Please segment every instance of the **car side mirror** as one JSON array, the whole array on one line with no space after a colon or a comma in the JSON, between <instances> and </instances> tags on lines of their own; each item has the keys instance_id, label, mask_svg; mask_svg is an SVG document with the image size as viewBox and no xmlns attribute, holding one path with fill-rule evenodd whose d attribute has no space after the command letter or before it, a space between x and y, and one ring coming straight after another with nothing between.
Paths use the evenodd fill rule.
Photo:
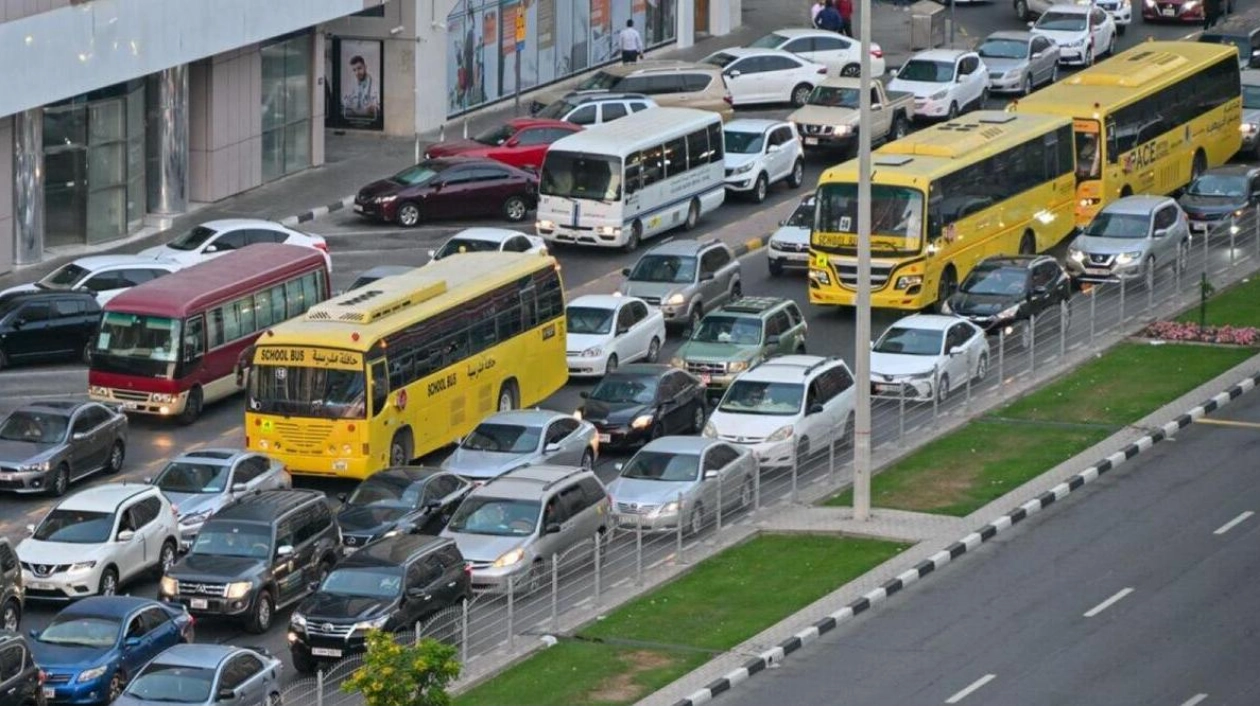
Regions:
<instances>
[{"instance_id":1,"label":"car side mirror","mask_svg":"<svg viewBox=\"0 0 1260 707\"><path fill-rule=\"evenodd\" d=\"M87 433L79 432L75 432L77 433L73 433L72 438L73 441L80 441L88 437Z\"/></svg>"},{"instance_id":2,"label":"car side mirror","mask_svg":"<svg viewBox=\"0 0 1260 707\"><path fill-rule=\"evenodd\" d=\"M238 494L247 492L247 484L238 482L233 484L230 489L232 493L236 493Z\"/></svg>"},{"instance_id":3,"label":"car side mirror","mask_svg":"<svg viewBox=\"0 0 1260 707\"><path fill-rule=\"evenodd\" d=\"M731 71L727 72L726 76L730 78L734 78L738 77L742 75L741 71L736 69Z\"/></svg>"},{"instance_id":4,"label":"car side mirror","mask_svg":"<svg viewBox=\"0 0 1260 707\"><path fill-rule=\"evenodd\" d=\"M13 321L13 328L18 329L22 328L27 322L27 320L19 317Z\"/></svg>"},{"instance_id":5,"label":"car side mirror","mask_svg":"<svg viewBox=\"0 0 1260 707\"><path fill-rule=\"evenodd\" d=\"M614 465L614 469L619 472L624 468L624 463L622 462L616 462Z\"/></svg>"},{"instance_id":6,"label":"car side mirror","mask_svg":"<svg viewBox=\"0 0 1260 707\"><path fill-rule=\"evenodd\" d=\"M1162 238L1168 235L1168 229L1155 229L1153 232L1153 238Z\"/></svg>"},{"instance_id":7,"label":"car side mirror","mask_svg":"<svg viewBox=\"0 0 1260 707\"><path fill-rule=\"evenodd\" d=\"M520 143L519 138L513 137L509 139L503 144L507 147L517 147Z\"/></svg>"},{"instance_id":8,"label":"car side mirror","mask_svg":"<svg viewBox=\"0 0 1260 707\"><path fill-rule=\"evenodd\" d=\"M767 154L778 152L782 147L778 144L772 144L767 146L766 151Z\"/></svg>"},{"instance_id":9,"label":"car side mirror","mask_svg":"<svg viewBox=\"0 0 1260 707\"><path fill-rule=\"evenodd\" d=\"M320 582L316 580L317 581L312 581L308 583L308 591L313 593L319 590Z\"/></svg>"},{"instance_id":10,"label":"car side mirror","mask_svg":"<svg viewBox=\"0 0 1260 707\"><path fill-rule=\"evenodd\" d=\"M953 346L949 351L949 356L956 356L962 354L964 350L962 346Z\"/></svg>"},{"instance_id":11,"label":"car side mirror","mask_svg":"<svg viewBox=\"0 0 1260 707\"><path fill-rule=\"evenodd\" d=\"M703 474L703 479L707 480L714 479L718 477L718 470L706 470Z\"/></svg>"},{"instance_id":12,"label":"car side mirror","mask_svg":"<svg viewBox=\"0 0 1260 707\"><path fill-rule=\"evenodd\" d=\"M237 700L237 692L235 689L227 688L219 689L218 696L218 700L228 702Z\"/></svg>"},{"instance_id":13,"label":"car side mirror","mask_svg":"<svg viewBox=\"0 0 1260 707\"><path fill-rule=\"evenodd\" d=\"M588 399L590 396L590 391L589 391L584 390L579 392L579 397L583 399Z\"/></svg>"},{"instance_id":14,"label":"car side mirror","mask_svg":"<svg viewBox=\"0 0 1260 707\"><path fill-rule=\"evenodd\" d=\"M712 272L706 272L701 272L699 279L701 282L714 280L715 274Z\"/></svg>"},{"instance_id":15,"label":"car side mirror","mask_svg":"<svg viewBox=\"0 0 1260 707\"><path fill-rule=\"evenodd\" d=\"M560 443L547 443L544 448L544 453L554 453L560 451Z\"/></svg>"},{"instance_id":16,"label":"car side mirror","mask_svg":"<svg viewBox=\"0 0 1260 707\"><path fill-rule=\"evenodd\" d=\"M337 494L336 498L344 505L347 501L348 497L346 493L342 492Z\"/></svg>"},{"instance_id":17,"label":"car side mirror","mask_svg":"<svg viewBox=\"0 0 1260 707\"><path fill-rule=\"evenodd\" d=\"M629 267L623 267L621 270L621 274L626 277L629 277L631 273L631 268Z\"/></svg>"},{"instance_id":18,"label":"car side mirror","mask_svg":"<svg viewBox=\"0 0 1260 707\"><path fill-rule=\"evenodd\" d=\"M142 643L140 637L136 636L127 636L124 641L124 648L133 648L138 646Z\"/></svg>"},{"instance_id":19,"label":"car side mirror","mask_svg":"<svg viewBox=\"0 0 1260 707\"><path fill-rule=\"evenodd\" d=\"M1029 21L1028 20L1027 25L1030 29L1034 27L1035 23L1035 21Z\"/></svg>"},{"instance_id":20,"label":"car side mirror","mask_svg":"<svg viewBox=\"0 0 1260 707\"><path fill-rule=\"evenodd\" d=\"M32 639L37 639L40 633L38 629L30 629L28 633Z\"/></svg>"},{"instance_id":21,"label":"car side mirror","mask_svg":"<svg viewBox=\"0 0 1260 707\"><path fill-rule=\"evenodd\" d=\"M1032 294L1036 296L1044 296L1048 294L1048 288L1042 285L1032 287Z\"/></svg>"},{"instance_id":22,"label":"car side mirror","mask_svg":"<svg viewBox=\"0 0 1260 707\"><path fill-rule=\"evenodd\" d=\"M146 485L152 485L153 481L153 477L145 477L142 479L142 483Z\"/></svg>"},{"instance_id":23,"label":"car side mirror","mask_svg":"<svg viewBox=\"0 0 1260 707\"><path fill-rule=\"evenodd\" d=\"M293 556L295 551L293 546L289 545L283 545L278 548L276 552L277 557L281 558L285 558Z\"/></svg>"},{"instance_id":24,"label":"car side mirror","mask_svg":"<svg viewBox=\"0 0 1260 707\"><path fill-rule=\"evenodd\" d=\"M780 220L778 223L778 226L782 227L786 225L788 221L784 220Z\"/></svg>"},{"instance_id":25,"label":"car side mirror","mask_svg":"<svg viewBox=\"0 0 1260 707\"><path fill-rule=\"evenodd\" d=\"M213 244L208 244L203 250L204 253L215 253L219 251L218 245Z\"/></svg>"},{"instance_id":26,"label":"car side mirror","mask_svg":"<svg viewBox=\"0 0 1260 707\"><path fill-rule=\"evenodd\" d=\"M781 336L773 334L767 337L766 341L766 345L771 346L777 345L781 343Z\"/></svg>"},{"instance_id":27,"label":"car side mirror","mask_svg":"<svg viewBox=\"0 0 1260 707\"><path fill-rule=\"evenodd\" d=\"M124 530L117 532L116 541L120 543L124 543L132 541L135 536L135 532L131 530Z\"/></svg>"},{"instance_id":28,"label":"car side mirror","mask_svg":"<svg viewBox=\"0 0 1260 707\"><path fill-rule=\"evenodd\" d=\"M429 258L431 259L435 259L436 257L436 250L434 249L429 249L427 252Z\"/></svg>"},{"instance_id":29,"label":"car side mirror","mask_svg":"<svg viewBox=\"0 0 1260 707\"><path fill-rule=\"evenodd\" d=\"M432 598L430 593L427 592L424 588L418 587L411 587L406 590L406 595L408 599L415 600L422 600L426 601Z\"/></svg>"},{"instance_id":30,"label":"car side mirror","mask_svg":"<svg viewBox=\"0 0 1260 707\"><path fill-rule=\"evenodd\" d=\"M34 524L29 524L25 526L28 534L32 535L35 533L36 527Z\"/></svg>"},{"instance_id":31,"label":"car side mirror","mask_svg":"<svg viewBox=\"0 0 1260 707\"><path fill-rule=\"evenodd\" d=\"M561 524L552 522L545 525L544 532L546 534L555 534L561 532Z\"/></svg>"},{"instance_id":32,"label":"car side mirror","mask_svg":"<svg viewBox=\"0 0 1260 707\"><path fill-rule=\"evenodd\" d=\"M812 415L822 413L824 409L823 405L819 403L812 403L809 407L806 414Z\"/></svg>"}]
</instances>

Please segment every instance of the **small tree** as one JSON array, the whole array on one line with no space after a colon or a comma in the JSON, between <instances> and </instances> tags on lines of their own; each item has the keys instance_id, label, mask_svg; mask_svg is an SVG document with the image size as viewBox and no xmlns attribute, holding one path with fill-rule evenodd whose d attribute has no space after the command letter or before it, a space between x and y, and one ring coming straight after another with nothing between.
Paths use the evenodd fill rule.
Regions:
<instances>
[{"instance_id":1,"label":"small tree","mask_svg":"<svg viewBox=\"0 0 1260 707\"><path fill-rule=\"evenodd\" d=\"M367 706L400 705L450 705L447 685L458 676L461 669L454 647L430 638L425 638L415 644L399 644L392 634L373 629L366 636L367 650L363 666L356 670L342 685L343 691L361 693Z\"/></svg>"}]
</instances>

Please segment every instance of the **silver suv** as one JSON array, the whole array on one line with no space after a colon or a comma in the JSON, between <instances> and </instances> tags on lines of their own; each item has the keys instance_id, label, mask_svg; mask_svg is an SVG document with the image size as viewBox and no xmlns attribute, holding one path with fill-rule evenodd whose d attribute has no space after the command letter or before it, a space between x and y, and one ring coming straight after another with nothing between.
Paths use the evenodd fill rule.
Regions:
<instances>
[{"instance_id":1,"label":"silver suv","mask_svg":"<svg viewBox=\"0 0 1260 707\"><path fill-rule=\"evenodd\" d=\"M535 112L533 117L563 120L584 126L604 123L657 106L656 101L644 94L598 91L574 91Z\"/></svg>"},{"instance_id":2,"label":"silver suv","mask_svg":"<svg viewBox=\"0 0 1260 707\"><path fill-rule=\"evenodd\" d=\"M567 562L578 553L591 553L597 535L603 543L611 538L611 502L607 490L592 471L577 467L541 465L517 469L490 480L470 493L455 512L442 535L453 539L470 565L473 591L500 593L533 593L550 577L552 561Z\"/></svg>"},{"instance_id":3,"label":"silver suv","mask_svg":"<svg viewBox=\"0 0 1260 707\"><path fill-rule=\"evenodd\" d=\"M1153 284L1157 268L1165 266L1185 267L1189 255L1190 233L1187 216L1175 200L1168 196L1138 195L1122 198L1104 207L1069 245L1066 269L1076 281L1116 281L1123 279L1145 278L1148 284Z\"/></svg>"},{"instance_id":4,"label":"silver suv","mask_svg":"<svg viewBox=\"0 0 1260 707\"><path fill-rule=\"evenodd\" d=\"M658 245L643 255L633 268L624 268L622 272L626 279L618 290L619 294L638 297L650 305L659 306L668 325L683 325L690 331L696 328L705 313L742 294L741 264L727 245L716 239L702 241L683 239Z\"/></svg>"}]
</instances>

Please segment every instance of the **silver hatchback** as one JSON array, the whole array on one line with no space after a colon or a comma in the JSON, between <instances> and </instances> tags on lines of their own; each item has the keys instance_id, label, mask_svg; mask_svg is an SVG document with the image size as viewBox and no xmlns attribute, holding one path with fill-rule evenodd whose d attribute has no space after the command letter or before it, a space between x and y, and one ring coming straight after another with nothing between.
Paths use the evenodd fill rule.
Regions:
<instances>
[{"instance_id":1,"label":"silver hatchback","mask_svg":"<svg viewBox=\"0 0 1260 707\"><path fill-rule=\"evenodd\" d=\"M1184 265L1190 242L1190 231L1186 215L1174 199L1164 196L1130 196L1122 198L1103 208L1070 244L1066 264L1069 274L1076 280L1098 282L1143 278L1152 284L1158 267Z\"/></svg>"},{"instance_id":2,"label":"silver hatchback","mask_svg":"<svg viewBox=\"0 0 1260 707\"><path fill-rule=\"evenodd\" d=\"M625 268L622 272L626 279L618 289L619 294L638 297L651 305L660 307L668 325L681 325L694 330L705 313L742 294L741 265L729 246L715 238L704 241L686 239L667 242L653 248L642 256L633 268Z\"/></svg>"}]
</instances>

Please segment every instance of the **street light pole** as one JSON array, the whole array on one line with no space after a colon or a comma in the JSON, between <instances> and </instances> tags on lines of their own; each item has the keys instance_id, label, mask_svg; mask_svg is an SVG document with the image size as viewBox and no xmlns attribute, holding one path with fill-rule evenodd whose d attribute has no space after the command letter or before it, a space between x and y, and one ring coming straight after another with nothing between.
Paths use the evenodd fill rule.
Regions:
<instances>
[{"instance_id":1,"label":"street light pole","mask_svg":"<svg viewBox=\"0 0 1260 707\"><path fill-rule=\"evenodd\" d=\"M870 241L871 217L871 112L871 0L860 0L860 87L858 143L858 210L857 221L858 241L855 353L856 401L854 420L854 478L853 482L854 520L867 521L870 515L871 419L870 349L871 333L871 245Z\"/></svg>"}]
</instances>

